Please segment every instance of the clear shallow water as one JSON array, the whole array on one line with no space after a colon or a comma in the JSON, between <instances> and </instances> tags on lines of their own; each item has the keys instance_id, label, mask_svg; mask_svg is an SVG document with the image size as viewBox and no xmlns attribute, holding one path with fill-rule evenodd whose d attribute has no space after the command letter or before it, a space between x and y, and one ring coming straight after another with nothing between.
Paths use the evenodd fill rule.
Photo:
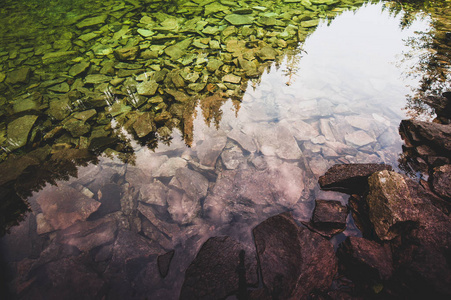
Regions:
<instances>
[{"instance_id":1,"label":"clear shallow water","mask_svg":"<svg viewBox=\"0 0 451 300\"><path fill-rule=\"evenodd\" d=\"M397 132L399 121L405 117L405 95L410 91L406 84L415 85L415 81L403 79L404 70L395 66L401 54L409 49L403 41L429 25L428 19L415 21L408 29L400 30L400 16L394 17L382 10L383 4L364 5L355 12L345 12L328 24L322 22L301 46L302 50L286 52L277 64L269 62L266 72L256 78L251 78L243 92L241 101L211 97L201 97L191 108L192 114L185 114L183 131L174 128L169 146L160 141L157 147L142 146L143 141L134 137L120 120L113 120L130 149L127 164L117 151L108 150L97 157L98 162L77 166L77 176L55 182L57 186L46 183L28 198L31 209L23 222L2 239L2 249L11 271L11 289L24 297L67 296L61 290L73 286L80 288L87 283L80 278L87 276L93 283L86 290L95 295L148 295L170 299L177 298L186 268L204 242L211 236L228 235L248 245L252 245L251 229L260 222L277 213L290 210L299 221L309 221L316 199L335 199L346 203L346 196L319 190L316 179L335 163L388 163L396 168L402 144ZM175 253L167 278L161 278L156 267L156 256L173 249ZM351 221L346 231L335 242L347 235L359 235ZM65 275L56 288L50 288L60 272ZM130 271L134 261L139 262L139 266ZM72 167L67 174L75 175Z\"/></svg>"}]
</instances>

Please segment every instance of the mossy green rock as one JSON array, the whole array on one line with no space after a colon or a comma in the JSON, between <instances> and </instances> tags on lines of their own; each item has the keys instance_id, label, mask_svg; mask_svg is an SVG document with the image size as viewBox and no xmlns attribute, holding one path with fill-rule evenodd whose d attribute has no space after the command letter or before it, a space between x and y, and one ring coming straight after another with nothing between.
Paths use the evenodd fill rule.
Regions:
<instances>
[{"instance_id":1,"label":"mossy green rock","mask_svg":"<svg viewBox=\"0 0 451 300\"><path fill-rule=\"evenodd\" d=\"M225 18L230 24L235 25L248 25L252 24L254 20L252 16L246 15L234 14L230 14L232 15L227 15Z\"/></svg>"},{"instance_id":2,"label":"mossy green rock","mask_svg":"<svg viewBox=\"0 0 451 300\"><path fill-rule=\"evenodd\" d=\"M412 198L410 194L409 188L403 176L395 172L383 170L385 171L376 172L368 178L369 192L366 198L369 209L369 217L374 227L377 236L382 240L391 240L402 232L403 229L407 229L418 221L418 211L413 204Z\"/></svg>"},{"instance_id":3,"label":"mossy green rock","mask_svg":"<svg viewBox=\"0 0 451 300\"><path fill-rule=\"evenodd\" d=\"M174 60L176 60L180 58L185 54L186 54L186 49L191 45L192 41L191 37L190 39L186 39L176 44L166 48L165 49L164 51L166 55L167 55Z\"/></svg>"},{"instance_id":4,"label":"mossy green rock","mask_svg":"<svg viewBox=\"0 0 451 300\"><path fill-rule=\"evenodd\" d=\"M15 120L8 124L7 131L7 144L8 142L7 148L11 151L25 146L28 140L28 135L32 128L38 117L34 115L28 115L19 118Z\"/></svg>"}]
</instances>

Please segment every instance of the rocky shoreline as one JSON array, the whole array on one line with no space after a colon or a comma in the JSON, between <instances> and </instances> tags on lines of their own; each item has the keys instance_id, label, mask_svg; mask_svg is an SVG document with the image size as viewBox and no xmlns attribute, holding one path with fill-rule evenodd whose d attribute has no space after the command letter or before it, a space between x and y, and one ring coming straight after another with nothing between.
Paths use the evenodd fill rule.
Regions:
<instances>
[{"instance_id":1,"label":"rocky shoreline","mask_svg":"<svg viewBox=\"0 0 451 300\"><path fill-rule=\"evenodd\" d=\"M237 242L228 237L213 237L203 245L196 258L188 268L180 299L224 299L231 295L236 295L237 299L432 299L448 299L451 295L451 221L450 217L451 193L451 156L450 93L446 93L441 97L429 97L438 118L432 123L404 119L400 125L400 132L405 141L404 151L417 153L410 157L424 174L418 181L392 171L391 166L378 164L346 164L333 166L318 180L322 189L343 192L350 195L348 207L356 224L363 236L348 236L334 253L333 246L327 239L345 229L347 210L339 201L317 199L311 222L303 222L304 227L297 223L290 213L283 213L267 219L253 229L256 253L243 246L237 246ZM238 273L241 267L244 271L247 285L243 285L243 276ZM239 252L246 253L246 259L240 259ZM261 282L255 282L256 268ZM222 272L223 267L235 271ZM219 257L214 253L222 253Z\"/></svg>"},{"instance_id":2,"label":"rocky shoreline","mask_svg":"<svg viewBox=\"0 0 451 300\"><path fill-rule=\"evenodd\" d=\"M428 298L445 299L451 295L451 267L449 263L451 240L451 225L449 213L436 206L438 196L420 184L405 176L392 171L390 166L373 164L359 165L336 165L319 179L323 188L348 192L351 196L349 204L353 216L364 237L348 236L335 253L333 246L318 227L324 230L334 230L341 226L344 231L346 217L340 204L332 200L317 200L314 214L307 228L300 226L290 213L283 213L265 220L253 229L257 258L252 251L228 237L213 237L203 245L196 258L187 270L180 299L224 299L233 294L239 299L420 299ZM246 281L244 287L238 271L240 267L244 269ZM240 260L239 251L246 253L246 260ZM260 283L256 282L256 267L261 277ZM450 178L449 171L446 176Z\"/></svg>"}]
</instances>

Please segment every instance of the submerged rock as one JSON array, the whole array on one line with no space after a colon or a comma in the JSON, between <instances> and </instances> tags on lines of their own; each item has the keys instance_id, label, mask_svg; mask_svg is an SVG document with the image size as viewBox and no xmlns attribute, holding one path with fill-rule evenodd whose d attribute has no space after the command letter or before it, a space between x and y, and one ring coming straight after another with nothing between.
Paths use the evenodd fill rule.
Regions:
<instances>
[{"instance_id":1,"label":"submerged rock","mask_svg":"<svg viewBox=\"0 0 451 300\"><path fill-rule=\"evenodd\" d=\"M332 244L323 237L297 225L289 213L284 213L270 218L263 222L253 229L253 233L254 237L263 280L264 284L273 298L282 299L299 299L308 297L311 292L322 291L328 290L332 284L332 280L337 271L337 262Z\"/></svg>"},{"instance_id":2,"label":"submerged rock","mask_svg":"<svg viewBox=\"0 0 451 300\"><path fill-rule=\"evenodd\" d=\"M7 83L11 84L24 83L28 82L31 73L31 69L28 67L23 67L25 68L20 68L15 70L8 73L6 80Z\"/></svg>"},{"instance_id":3,"label":"submerged rock","mask_svg":"<svg viewBox=\"0 0 451 300\"><path fill-rule=\"evenodd\" d=\"M258 282L257 271L257 262L254 255L254 251L236 241L229 237L212 237L203 244L196 257L185 272L185 278L180 295L180 299L224 299L230 295L240 293L246 293L246 289L251 286L255 286Z\"/></svg>"},{"instance_id":4,"label":"submerged rock","mask_svg":"<svg viewBox=\"0 0 451 300\"><path fill-rule=\"evenodd\" d=\"M38 118L38 116L32 115L27 115L14 120L8 124L7 131L7 148L11 151L22 147L27 144L29 134L34 124Z\"/></svg>"},{"instance_id":5,"label":"submerged rock","mask_svg":"<svg viewBox=\"0 0 451 300\"><path fill-rule=\"evenodd\" d=\"M319 183L322 189L328 190L332 190L351 194L355 193L360 194L369 188L367 180L369 176L378 171L387 170L392 170L391 166L383 164L336 164L329 169L324 175L319 178Z\"/></svg>"},{"instance_id":6,"label":"submerged rock","mask_svg":"<svg viewBox=\"0 0 451 300\"><path fill-rule=\"evenodd\" d=\"M94 212L98 209L101 203L86 196L80 192L66 185L61 185L59 186L50 186L43 189L38 196L37 201L41 208L46 220L51 224L54 229L64 229L72 225L78 221L84 221Z\"/></svg>"}]
</instances>

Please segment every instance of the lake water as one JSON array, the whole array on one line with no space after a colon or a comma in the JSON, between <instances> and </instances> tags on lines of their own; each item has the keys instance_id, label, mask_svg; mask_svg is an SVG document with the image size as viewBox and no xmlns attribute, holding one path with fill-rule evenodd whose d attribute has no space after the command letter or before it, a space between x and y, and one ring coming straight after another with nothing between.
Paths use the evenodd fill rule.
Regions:
<instances>
[{"instance_id":1,"label":"lake water","mask_svg":"<svg viewBox=\"0 0 451 300\"><path fill-rule=\"evenodd\" d=\"M336 163L387 163L397 169L402 147L397 128L401 120L411 115L406 97L419 87L419 79L407 75L429 49L414 48L408 41L431 29L431 17L418 13L408 26L401 26L405 20L403 11L396 14L392 3L364 3L360 1L265 1L202 1L165 3L148 1L5 1L0 4L1 27L0 47L1 121L0 125L1 159L2 227L9 230L1 240L4 277L10 297L22 299L87 299L178 298L186 269L204 242L211 236L228 235L253 248L251 229L268 217L290 210L298 221L309 221L316 199L347 201L347 195L319 190L317 179ZM158 268L157 257L175 249L168 273L164 279ZM349 217L347 230L331 239L335 245L348 236L361 234Z\"/></svg>"}]
</instances>

